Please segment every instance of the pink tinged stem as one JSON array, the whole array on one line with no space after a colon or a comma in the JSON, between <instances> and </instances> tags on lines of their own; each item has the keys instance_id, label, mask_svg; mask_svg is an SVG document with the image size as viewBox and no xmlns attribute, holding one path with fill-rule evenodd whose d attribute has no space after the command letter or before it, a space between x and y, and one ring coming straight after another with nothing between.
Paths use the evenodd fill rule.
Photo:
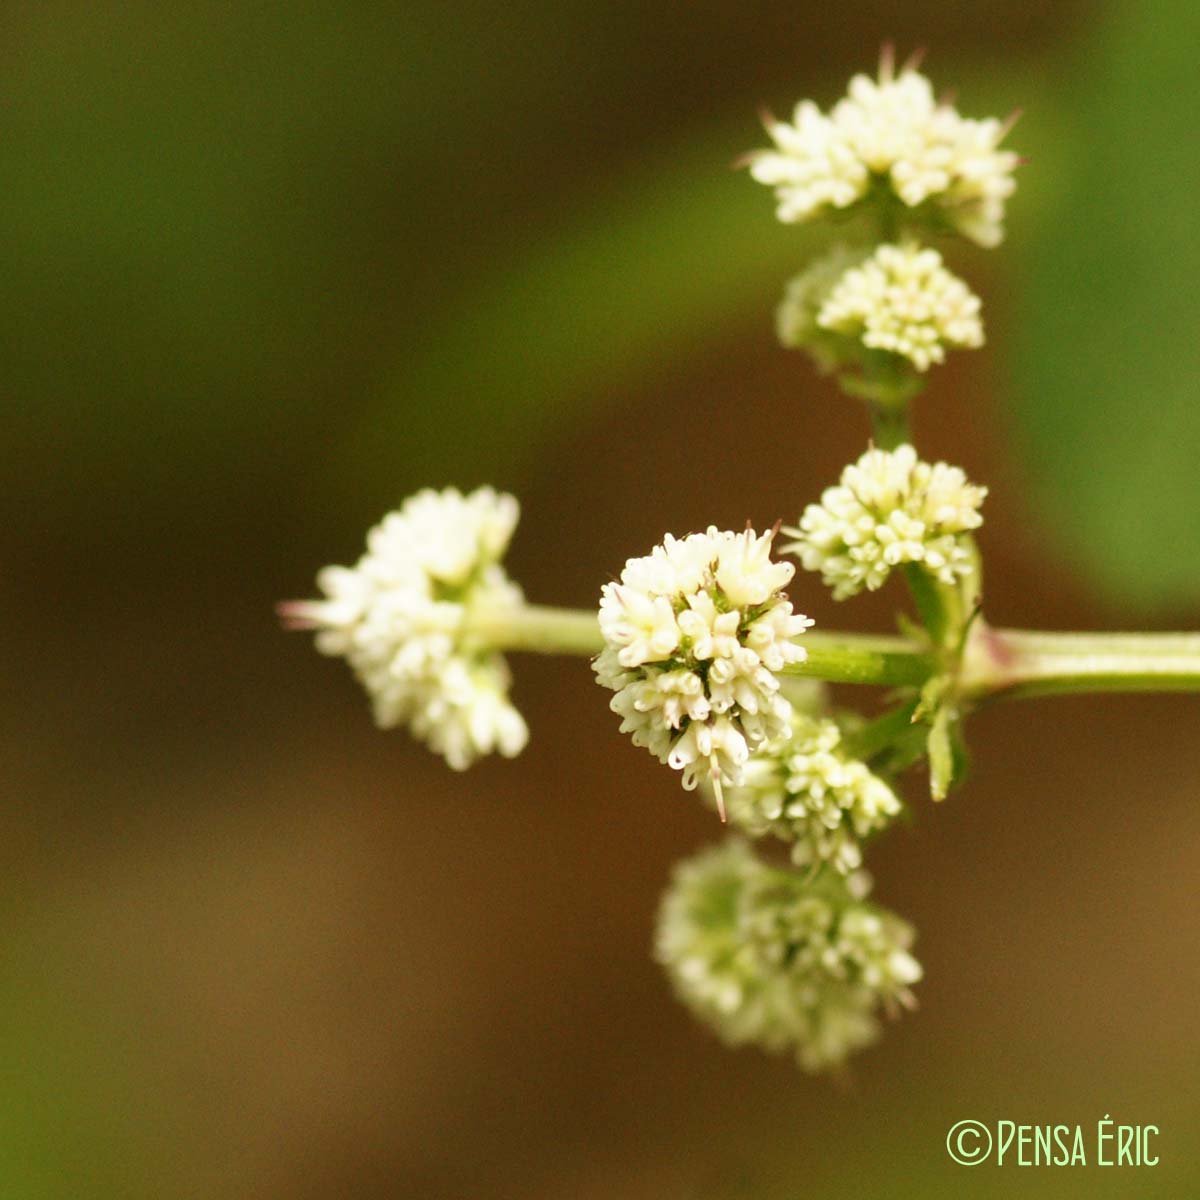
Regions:
<instances>
[{"instance_id":1,"label":"pink tinged stem","mask_svg":"<svg viewBox=\"0 0 1200 1200\"><path fill-rule=\"evenodd\" d=\"M881 82L888 83L893 79L895 62L895 45L890 41L885 41L881 46L879 65L879 78Z\"/></svg>"},{"instance_id":2,"label":"pink tinged stem","mask_svg":"<svg viewBox=\"0 0 1200 1200\"><path fill-rule=\"evenodd\" d=\"M277 604L275 610L284 628L290 631L297 631L310 630L318 627L318 622L314 620L310 613L308 601L284 601Z\"/></svg>"}]
</instances>

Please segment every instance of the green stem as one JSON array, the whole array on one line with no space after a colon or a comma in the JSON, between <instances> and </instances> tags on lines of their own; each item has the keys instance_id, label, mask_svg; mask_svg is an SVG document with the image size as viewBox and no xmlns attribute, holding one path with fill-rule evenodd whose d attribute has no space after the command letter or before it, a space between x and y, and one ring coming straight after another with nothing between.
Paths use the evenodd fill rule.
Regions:
<instances>
[{"instance_id":1,"label":"green stem","mask_svg":"<svg viewBox=\"0 0 1200 1200\"><path fill-rule=\"evenodd\" d=\"M911 440L910 420L907 402L901 405L887 405L878 402L870 404L870 414L875 444L881 449L891 451Z\"/></svg>"},{"instance_id":2,"label":"green stem","mask_svg":"<svg viewBox=\"0 0 1200 1200\"><path fill-rule=\"evenodd\" d=\"M807 650L807 661L788 668L786 673L820 678L832 682L873 683L890 686L920 684L932 670L927 656L915 650L911 641L901 636L808 632L799 642ZM529 605L513 609L478 610L470 615L464 634L503 651L588 655L598 654L604 645L595 612Z\"/></svg>"},{"instance_id":3,"label":"green stem","mask_svg":"<svg viewBox=\"0 0 1200 1200\"><path fill-rule=\"evenodd\" d=\"M870 357L863 369L867 383L863 393L867 399L874 443L881 450L893 451L901 445L912 442L910 399L921 382L919 376L895 356L882 354ZM936 648L943 649L957 641L965 619L958 590L934 580L919 564L909 564L903 573L919 616Z\"/></svg>"},{"instance_id":4,"label":"green stem","mask_svg":"<svg viewBox=\"0 0 1200 1200\"><path fill-rule=\"evenodd\" d=\"M1078 692L1200 691L1200 633L1059 633L990 628L981 621L971 630L956 687L962 699L976 701ZM806 661L787 668L786 673L838 682L898 687L919 686L936 670L933 659L906 637L897 636L809 631L799 640L807 652ZM604 647L595 612L532 605L509 610L477 611L470 616L465 633L501 650L591 656Z\"/></svg>"},{"instance_id":5,"label":"green stem","mask_svg":"<svg viewBox=\"0 0 1200 1200\"><path fill-rule=\"evenodd\" d=\"M885 352L871 352L859 366L858 371L846 371L838 377L839 386L846 394L857 397L866 403L871 422L873 439L876 446L885 450L893 450L911 439L909 407L911 399L921 390L924 381L916 372L907 368L902 358Z\"/></svg>"},{"instance_id":6,"label":"green stem","mask_svg":"<svg viewBox=\"0 0 1200 1200\"><path fill-rule=\"evenodd\" d=\"M959 680L961 694L968 699L1023 698L1054 694L1108 692L1173 692L1200 691L1200 633L1112 633L1108 634L1041 632L989 628L981 623L969 639Z\"/></svg>"},{"instance_id":7,"label":"green stem","mask_svg":"<svg viewBox=\"0 0 1200 1200\"><path fill-rule=\"evenodd\" d=\"M548 654L595 655L604 645L596 612L534 605L510 609L476 610L469 615L466 632L472 637L502 650Z\"/></svg>"},{"instance_id":8,"label":"green stem","mask_svg":"<svg viewBox=\"0 0 1200 1200\"><path fill-rule=\"evenodd\" d=\"M927 654L914 650L912 643L902 638L876 638L829 634L820 636L809 633L801 641L807 652L805 661L785 668L784 673L822 679L828 682L864 684L892 687L917 686L925 682L934 670L933 660Z\"/></svg>"},{"instance_id":9,"label":"green stem","mask_svg":"<svg viewBox=\"0 0 1200 1200\"><path fill-rule=\"evenodd\" d=\"M908 563L902 570L918 614L934 645L941 648L954 639L962 623L961 610L957 590L939 582L920 563Z\"/></svg>"}]
</instances>

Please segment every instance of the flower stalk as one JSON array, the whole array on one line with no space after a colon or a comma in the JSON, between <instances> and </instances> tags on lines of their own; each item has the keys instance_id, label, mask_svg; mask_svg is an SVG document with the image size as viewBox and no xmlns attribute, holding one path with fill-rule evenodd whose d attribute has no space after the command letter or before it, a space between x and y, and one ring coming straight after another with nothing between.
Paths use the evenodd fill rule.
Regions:
<instances>
[{"instance_id":1,"label":"flower stalk","mask_svg":"<svg viewBox=\"0 0 1200 1200\"><path fill-rule=\"evenodd\" d=\"M464 632L472 638L495 647L515 652L590 656L599 653L604 644L595 610L581 610L539 605L525 605L511 608L477 608L468 615Z\"/></svg>"},{"instance_id":2,"label":"flower stalk","mask_svg":"<svg viewBox=\"0 0 1200 1200\"><path fill-rule=\"evenodd\" d=\"M957 676L959 695L971 702L1071 693L1200 691L1200 633L1115 633L1046 632L979 626L968 640ZM810 630L802 638L807 661L789 666L785 673L833 682L894 687L919 686L934 672L935 663L926 648L907 636ZM509 609L477 610L470 615L464 632L499 651L590 656L604 647L595 611L536 605L526 605Z\"/></svg>"},{"instance_id":3,"label":"flower stalk","mask_svg":"<svg viewBox=\"0 0 1200 1200\"><path fill-rule=\"evenodd\" d=\"M959 678L960 694L971 700L1013 699L1072 693L1122 692L1200 692L1200 633L1122 633L1038 632L981 626L969 637Z\"/></svg>"},{"instance_id":4,"label":"flower stalk","mask_svg":"<svg viewBox=\"0 0 1200 1200\"><path fill-rule=\"evenodd\" d=\"M801 643L807 651L806 661L788 666L783 673L822 679L826 681L896 686L917 685L927 679L933 666L929 655L904 636L813 631L805 632ZM594 611L530 605L515 608L472 612L463 631L466 635L499 651L591 656L600 652L605 646Z\"/></svg>"}]
</instances>

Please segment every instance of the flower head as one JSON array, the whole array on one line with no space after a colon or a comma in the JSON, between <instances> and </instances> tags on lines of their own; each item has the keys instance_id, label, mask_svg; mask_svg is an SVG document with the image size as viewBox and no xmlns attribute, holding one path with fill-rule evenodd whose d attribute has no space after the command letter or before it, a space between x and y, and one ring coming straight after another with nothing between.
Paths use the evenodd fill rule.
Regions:
<instances>
[{"instance_id":1,"label":"flower head","mask_svg":"<svg viewBox=\"0 0 1200 1200\"><path fill-rule=\"evenodd\" d=\"M792 579L793 567L770 559L772 534L722 532L714 528L679 539L669 536L647 556L628 561L619 580L602 589L599 619L606 646L594 664L598 681L616 693L609 706L623 718L621 729L661 760L683 773L684 788L694 788L702 772L709 772L720 795L721 784L736 782L752 750L786 731L792 707L779 693L778 671L805 658L805 651L793 641L812 623L795 612L781 589Z\"/></svg>"},{"instance_id":2,"label":"flower head","mask_svg":"<svg viewBox=\"0 0 1200 1200\"><path fill-rule=\"evenodd\" d=\"M520 510L514 498L483 487L465 496L455 489L425 490L409 498L368 534L366 551L354 568L327 567L317 577L325 598L282 605L283 616L294 627L315 629L317 649L326 654L345 657L372 699L375 719L382 728L404 724L458 770L493 750L511 758L523 749L529 735L524 721L507 697L511 679L503 656L472 642L466 622L472 608L500 609L520 606L523 596L499 564L515 528Z\"/></svg>"},{"instance_id":3,"label":"flower head","mask_svg":"<svg viewBox=\"0 0 1200 1200\"><path fill-rule=\"evenodd\" d=\"M730 822L756 838L769 833L792 844L792 861L801 866L828 863L843 875L862 866L861 839L885 828L902 808L892 788L863 763L847 755L841 733L835 721L794 714L789 735L769 743L751 756L744 769L742 785L728 791L725 801Z\"/></svg>"},{"instance_id":4,"label":"flower head","mask_svg":"<svg viewBox=\"0 0 1200 1200\"><path fill-rule=\"evenodd\" d=\"M940 462L932 465L919 460L913 446L903 445L892 451L871 449L843 471L839 485L825 490L819 504L808 505L797 528L784 530L796 540L783 549L797 555L805 569L820 572L837 599L881 587L894 567L914 562L944 583L952 583L974 571L972 557L963 534L982 525L979 509L988 489L970 484L961 469Z\"/></svg>"},{"instance_id":5,"label":"flower head","mask_svg":"<svg viewBox=\"0 0 1200 1200\"><path fill-rule=\"evenodd\" d=\"M800 103L791 122L769 119L765 125L775 145L750 156L751 176L776 190L778 219L790 223L808 221L832 209L845 209L864 198L874 187L885 187L908 210L920 209L932 224L951 228L983 246L994 246L1002 240L1005 201L1015 189L1013 173L1020 160L1014 152L1000 148L1011 124L994 119L976 120L963 117L948 103L938 103L929 80L910 66L895 74L889 56L885 54L877 80L861 74L851 80L847 95L826 115L810 101Z\"/></svg>"},{"instance_id":6,"label":"flower head","mask_svg":"<svg viewBox=\"0 0 1200 1200\"><path fill-rule=\"evenodd\" d=\"M778 220L785 223L802 223L833 209L845 209L866 195L870 182L869 169L842 130L811 101L803 100L797 106L791 123L767 116L764 124L775 145L773 150L756 151L749 158L750 173L755 180L775 188Z\"/></svg>"},{"instance_id":7,"label":"flower head","mask_svg":"<svg viewBox=\"0 0 1200 1200\"><path fill-rule=\"evenodd\" d=\"M980 302L963 281L944 268L939 252L910 243L903 245L880 245L865 262L848 268L835 283L820 307L814 322L821 329L850 336L870 349L887 351L908 358L919 372L927 370L931 364L944 362L947 347L980 347L983 343L983 329L979 314Z\"/></svg>"},{"instance_id":8,"label":"flower head","mask_svg":"<svg viewBox=\"0 0 1200 1200\"><path fill-rule=\"evenodd\" d=\"M780 343L787 347L806 350L821 371L831 371L860 356L858 341L822 327L818 322L818 316L834 288L849 269L861 263L868 251L839 244L815 260L788 282L783 298L776 310L776 330Z\"/></svg>"},{"instance_id":9,"label":"flower head","mask_svg":"<svg viewBox=\"0 0 1200 1200\"><path fill-rule=\"evenodd\" d=\"M742 842L733 840L681 864L660 904L655 954L667 969L679 998L730 1045L756 1044L769 1051L791 1051L807 1071L837 1068L851 1053L876 1041L879 1031L878 1011L913 1006L911 986L922 977L921 967L910 952L915 933L904 920L863 900L870 883L862 876L823 875L815 880L763 864Z\"/></svg>"}]
</instances>

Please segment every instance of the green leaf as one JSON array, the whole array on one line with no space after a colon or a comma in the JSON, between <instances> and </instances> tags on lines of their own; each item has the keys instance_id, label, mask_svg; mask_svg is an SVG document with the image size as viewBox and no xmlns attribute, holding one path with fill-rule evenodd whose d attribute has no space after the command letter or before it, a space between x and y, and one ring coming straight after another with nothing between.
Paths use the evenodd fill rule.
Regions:
<instances>
[{"instance_id":1,"label":"green leaf","mask_svg":"<svg viewBox=\"0 0 1200 1200\"><path fill-rule=\"evenodd\" d=\"M1200 337L1197 330L1200 247L1194 212L1200 188L1200 157L1195 153L1196 99L1195 47L1200 43L1200 7L1185 0L1123 0L1108 6L1077 66L1053 99L1065 106L1058 135L1036 146L1020 144L1034 155L1021 180L1034 179L1044 202L1034 206L1032 236L1023 240L1027 258L1019 283L1023 293L1015 365L1014 401L1035 471L1034 488L1064 551L1112 598L1151 609L1200 597L1200 524L1196 519L1196 477L1200 451Z\"/></svg>"},{"instance_id":2,"label":"green leaf","mask_svg":"<svg viewBox=\"0 0 1200 1200\"><path fill-rule=\"evenodd\" d=\"M595 201L575 212L557 228L540 231L464 289L461 304L439 313L413 338L391 386L347 441L342 453L349 474L375 469L386 478L405 460L453 466L459 480L481 473L502 484L521 470L523 461L600 392L633 383L648 370L698 345L747 309L759 311L765 326L789 275L797 272L828 231L812 227L782 227L774 220L771 194L729 166L735 155L763 139L752 118L745 114L735 126L672 148L603 189ZM447 417L473 435L464 442L448 432ZM797 356L798 379L807 365Z\"/></svg>"}]
</instances>

